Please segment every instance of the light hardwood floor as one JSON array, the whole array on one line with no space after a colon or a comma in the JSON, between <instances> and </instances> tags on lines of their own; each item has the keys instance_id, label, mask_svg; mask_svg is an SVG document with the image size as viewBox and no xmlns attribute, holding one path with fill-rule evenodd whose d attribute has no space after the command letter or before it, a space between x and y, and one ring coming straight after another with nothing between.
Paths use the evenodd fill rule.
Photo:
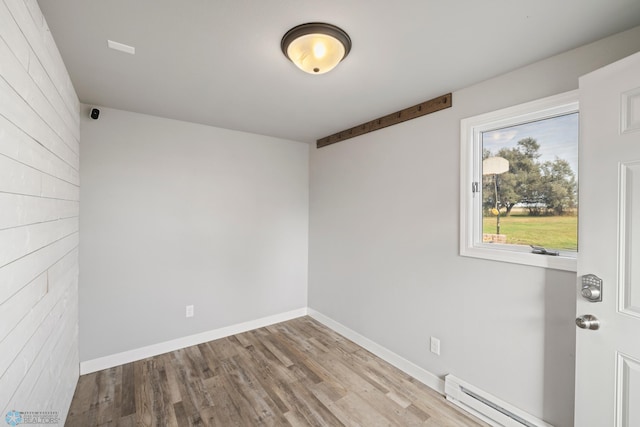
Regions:
<instances>
[{"instance_id":1,"label":"light hardwood floor","mask_svg":"<svg viewBox=\"0 0 640 427\"><path fill-rule=\"evenodd\" d=\"M461 412L436 392L311 318L303 317L289 321L86 375L81 376L72 402L66 426L80 427L101 426L327 426L485 426L487 425Z\"/></svg>"}]
</instances>

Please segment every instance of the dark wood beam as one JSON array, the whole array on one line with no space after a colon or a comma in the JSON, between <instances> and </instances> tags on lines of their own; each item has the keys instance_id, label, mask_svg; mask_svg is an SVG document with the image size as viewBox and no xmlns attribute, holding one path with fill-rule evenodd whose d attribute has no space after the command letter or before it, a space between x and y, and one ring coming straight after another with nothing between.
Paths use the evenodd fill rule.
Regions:
<instances>
[{"instance_id":1,"label":"dark wood beam","mask_svg":"<svg viewBox=\"0 0 640 427\"><path fill-rule=\"evenodd\" d=\"M452 106L452 94L449 93L413 106L351 128L317 140L317 148L319 148L374 131L386 127L429 114Z\"/></svg>"}]
</instances>

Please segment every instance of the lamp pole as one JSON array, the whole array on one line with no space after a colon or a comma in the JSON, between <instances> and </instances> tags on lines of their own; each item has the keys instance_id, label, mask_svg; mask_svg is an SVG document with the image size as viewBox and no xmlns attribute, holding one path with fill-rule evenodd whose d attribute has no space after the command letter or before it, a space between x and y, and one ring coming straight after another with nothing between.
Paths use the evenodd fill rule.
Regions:
<instances>
[{"instance_id":1,"label":"lamp pole","mask_svg":"<svg viewBox=\"0 0 640 427\"><path fill-rule=\"evenodd\" d=\"M501 157L490 157L483 160L483 164L482 175L493 175L494 179L494 186L495 196L494 205L496 213L496 234L500 235L500 213L498 199L498 175L507 172L509 169L509 161Z\"/></svg>"},{"instance_id":2,"label":"lamp pole","mask_svg":"<svg viewBox=\"0 0 640 427\"><path fill-rule=\"evenodd\" d=\"M495 202L495 208L498 213L497 212L496 219L496 234L500 235L500 212L498 204L498 175L496 172L494 175Z\"/></svg>"}]
</instances>

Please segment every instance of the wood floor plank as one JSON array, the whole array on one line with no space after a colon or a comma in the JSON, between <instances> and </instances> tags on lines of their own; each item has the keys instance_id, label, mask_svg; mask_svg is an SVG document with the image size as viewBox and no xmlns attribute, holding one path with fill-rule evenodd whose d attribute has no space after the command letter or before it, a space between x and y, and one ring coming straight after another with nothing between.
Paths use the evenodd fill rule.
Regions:
<instances>
[{"instance_id":1,"label":"wood floor plank","mask_svg":"<svg viewBox=\"0 0 640 427\"><path fill-rule=\"evenodd\" d=\"M292 405L296 411L302 415L307 423L307 425L320 427L327 426L342 426L343 424L336 416L336 415L327 408L320 399L317 398L310 390L306 383L296 382L291 385L291 390L296 400L296 404Z\"/></svg>"},{"instance_id":2,"label":"wood floor plank","mask_svg":"<svg viewBox=\"0 0 640 427\"><path fill-rule=\"evenodd\" d=\"M171 353L171 363L174 365L177 382L177 386L181 400L174 404L174 411L179 424L182 426L185 420L189 426L196 425L204 425L204 421L201 419L200 410L209 406L207 402L208 396L204 396L196 392L196 388L200 388L198 383L199 379L193 376L191 370L193 369L189 365L188 359L182 349ZM178 413L178 408L183 409L186 416L182 422L181 418L182 412Z\"/></svg>"},{"instance_id":3,"label":"wood floor plank","mask_svg":"<svg viewBox=\"0 0 640 427\"><path fill-rule=\"evenodd\" d=\"M278 346L278 342L270 337L265 337L261 342L285 367L289 367L294 364L291 360Z\"/></svg>"},{"instance_id":4,"label":"wood floor plank","mask_svg":"<svg viewBox=\"0 0 640 427\"><path fill-rule=\"evenodd\" d=\"M304 317L168 353L80 377L65 425L71 427L117 426L121 427L252 426L397 426L481 427L487 425L454 407L441 395L347 339L309 317Z\"/></svg>"},{"instance_id":5,"label":"wood floor plank","mask_svg":"<svg viewBox=\"0 0 640 427\"><path fill-rule=\"evenodd\" d=\"M174 412L178 426L190 426L194 424L191 419L187 413L182 402L176 402L173 406Z\"/></svg>"},{"instance_id":6,"label":"wood floor plank","mask_svg":"<svg viewBox=\"0 0 640 427\"><path fill-rule=\"evenodd\" d=\"M337 396L328 388L327 389L325 382L320 384L312 385L309 388L316 398L323 403L323 404L344 426L359 426L358 422L347 412L346 412L339 406L335 402L345 397L347 393Z\"/></svg>"},{"instance_id":7,"label":"wood floor plank","mask_svg":"<svg viewBox=\"0 0 640 427\"><path fill-rule=\"evenodd\" d=\"M87 374L81 377L82 381L79 381L76 387L69 412L71 414L84 412L95 402L97 402L97 384L95 380L98 376L98 372Z\"/></svg>"},{"instance_id":8,"label":"wood floor plank","mask_svg":"<svg viewBox=\"0 0 640 427\"><path fill-rule=\"evenodd\" d=\"M172 361L172 357L171 353L167 353L156 357L162 361L165 369L166 381L166 386L167 390L165 391L170 397L170 402L173 404L181 402L182 398L178 381L176 370L176 365Z\"/></svg>"},{"instance_id":9,"label":"wood floor plank","mask_svg":"<svg viewBox=\"0 0 640 427\"><path fill-rule=\"evenodd\" d=\"M152 389L154 401L154 425L164 425L168 426L173 425L177 425L176 417L166 371L164 360L159 358L156 361L155 369L152 373Z\"/></svg>"},{"instance_id":10,"label":"wood floor plank","mask_svg":"<svg viewBox=\"0 0 640 427\"><path fill-rule=\"evenodd\" d=\"M348 362L350 366L356 366L360 369L365 369L367 373L385 386L392 390L395 398L417 403L413 404L416 409L428 414L436 414L441 418L449 423L457 423L458 421L449 419L450 409L454 407L435 391L417 381L401 371L385 362L363 349L351 354L355 359L352 359ZM426 394L431 399L420 399L418 398ZM463 419L461 425L465 425L471 421Z\"/></svg>"},{"instance_id":11,"label":"wood floor plank","mask_svg":"<svg viewBox=\"0 0 640 427\"><path fill-rule=\"evenodd\" d=\"M254 411L258 417L256 421L260 424L271 425L284 425L288 424L277 404L271 397L269 393L261 386L260 382L251 370L251 364L249 363L238 354L229 360L229 364L233 364L234 368L232 376L234 383Z\"/></svg>"},{"instance_id":12,"label":"wood floor plank","mask_svg":"<svg viewBox=\"0 0 640 427\"><path fill-rule=\"evenodd\" d=\"M121 366L121 391L120 412L119 416L122 418L126 418L130 415L135 414L136 410L135 403L135 385L133 371L133 363L128 363Z\"/></svg>"},{"instance_id":13,"label":"wood floor plank","mask_svg":"<svg viewBox=\"0 0 640 427\"><path fill-rule=\"evenodd\" d=\"M264 362L258 355L253 346L250 346L243 351L239 352L239 357L242 358L242 364L246 369L252 373L260 388L262 388L266 394L277 407L277 410L282 413L287 413L290 409L283 401L277 390L282 383L289 382L286 377L278 375L280 374L271 370L269 364Z\"/></svg>"},{"instance_id":14,"label":"wood floor plank","mask_svg":"<svg viewBox=\"0 0 640 427\"><path fill-rule=\"evenodd\" d=\"M118 406L118 402L116 399L116 388L117 384L120 380L121 367L116 367L103 371L101 371L99 377L98 404L97 421L98 425L107 425L112 422L114 423L114 415L117 420L116 410L116 406Z\"/></svg>"},{"instance_id":15,"label":"wood floor plank","mask_svg":"<svg viewBox=\"0 0 640 427\"><path fill-rule=\"evenodd\" d=\"M297 379L293 372L276 357L264 344L262 339L256 335L251 338L251 346L246 348L246 350L259 365L264 374L274 379L275 383L285 382L290 383L296 381Z\"/></svg>"},{"instance_id":16,"label":"wood floor plank","mask_svg":"<svg viewBox=\"0 0 640 427\"><path fill-rule=\"evenodd\" d=\"M218 375L205 380L204 384L212 395L216 396L215 402L214 406L205 409L203 419L211 426L221 426L242 425L238 422L240 419L239 408L235 405L226 391L224 385L224 380L222 375Z\"/></svg>"},{"instance_id":17,"label":"wood floor plank","mask_svg":"<svg viewBox=\"0 0 640 427\"><path fill-rule=\"evenodd\" d=\"M395 425L386 417L381 414L377 411L356 393L349 392L345 397L334 403L343 410L342 411L352 417L353 421L362 426L372 427L385 426L393 426Z\"/></svg>"},{"instance_id":18,"label":"wood floor plank","mask_svg":"<svg viewBox=\"0 0 640 427\"><path fill-rule=\"evenodd\" d=\"M235 337L243 347L247 347L251 345L251 342L249 338L250 332L251 331L243 333L242 333L235 335Z\"/></svg>"},{"instance_id":19,"label":"wood floor plank","mask_svg":"<svg viewBox=\"0 0 640 427\"><path fill-rule=\"evenodd\" d=\"M233 343L229 341L228 336L208 343L215 355L217 360L223 361L236 355L237 353L237 347L233 345Z\"/></svg>"},{"instance_id":20,"label":"wood floor plank","mask_svg":"<svg viewBox=\"0 0 640 427\"><path fill-rule=\"evenodd\" d=\"M134 395L136 411L136 418L138 425L146 427L152 426L151 425L153 417L152 410L153 410L152 399L150 392L151 386L150 379L147 374L147 369L145 369L146 361L139 361L134 363L134 381L136 385Z\"/></svg>"},{"instance_id":21,"label":"wood floor plank","mask_svg":"<svg viewBox=\"0 0 640 427\"><path fill-rule=\"evenodd\" d=\"M136 418L135 414L131 414L126 416L125 416L118 419L116 423L116 427L135 427L136 425Z\"/></svg>"},{"instance_id":22,"label":"wood floor plank","mask_svg":"<svg viewBox=\"0 0 640 427\"><path fill-rule=\"evenodd\" d=\"M220 377L223 389L236 409L236 416L234 421L234 425L250 426L257 425L272 425L270 424L265 424L265 421L270 421L268 410L265 410L264 407L253 407L247 396L241 391L241 387L236 383L237 377L234 373L235 368L228 358L223 365L224 372Z\"/></svg>"}]
</instances>

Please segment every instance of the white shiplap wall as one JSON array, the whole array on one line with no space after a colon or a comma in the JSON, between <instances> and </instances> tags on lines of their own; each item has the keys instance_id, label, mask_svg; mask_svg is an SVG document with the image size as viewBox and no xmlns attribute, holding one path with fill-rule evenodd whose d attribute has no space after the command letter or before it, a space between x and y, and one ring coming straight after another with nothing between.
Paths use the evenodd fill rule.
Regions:
<instances>
[{"instance_id":1,"label":"white shiplap wall","mask_svg":"<svg viewBox=\"0 0 640 427\"><path fill-rule=\"evenodd\" d=\"M79 102L62 60L36 0L0 0L0 407L2 420L8 410L27 411L57 411L63 424L76 385L79 373L78 340L78 240L79 188Z\"/></svg>"}]
</instances>

